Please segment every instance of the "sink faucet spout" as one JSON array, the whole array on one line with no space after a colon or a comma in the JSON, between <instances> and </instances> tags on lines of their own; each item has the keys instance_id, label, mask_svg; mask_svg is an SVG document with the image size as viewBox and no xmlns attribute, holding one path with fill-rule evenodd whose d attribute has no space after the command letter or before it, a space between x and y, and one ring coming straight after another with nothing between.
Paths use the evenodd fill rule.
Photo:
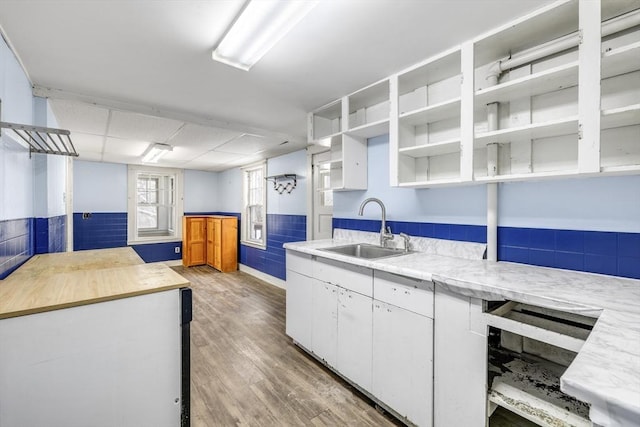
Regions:
<instances>
[{"instance_id":1,"label":"sink faucet spout","mask_svg":"<svg viewBox=\"0 0 640 427\"><path fill-rule=\"evenodd\" d=\"M380 199L371 197L373 198L368 198L363 201L360 206L358 215L363 216L364 207L371 202L375 202L380 206L381 210L381 219L380 242L380 246L385 248L387 240L393 240L394 236L391 232L390 228L386 224L386 209L384 203Z\"/></svg>"}]
</instances>

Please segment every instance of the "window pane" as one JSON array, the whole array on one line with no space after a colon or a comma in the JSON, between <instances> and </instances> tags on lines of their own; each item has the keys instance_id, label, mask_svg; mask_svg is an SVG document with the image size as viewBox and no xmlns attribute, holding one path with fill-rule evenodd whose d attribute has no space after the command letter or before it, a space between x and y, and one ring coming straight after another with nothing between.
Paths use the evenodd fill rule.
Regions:
<instances>
[{"instance_id":1,"label":"window pane","mask_svg":"<svg viewBox=\"0 0 640 427\"><path fill-rule=\"evenodd\" d=\"M137 192L136 199L137 203L136 216L137 233L138 237L153 236L172 236L175 232L175 177L172 175L163 175L139 173L137 177L137 182L136 186Z\"/></svg>"}]
</instances>

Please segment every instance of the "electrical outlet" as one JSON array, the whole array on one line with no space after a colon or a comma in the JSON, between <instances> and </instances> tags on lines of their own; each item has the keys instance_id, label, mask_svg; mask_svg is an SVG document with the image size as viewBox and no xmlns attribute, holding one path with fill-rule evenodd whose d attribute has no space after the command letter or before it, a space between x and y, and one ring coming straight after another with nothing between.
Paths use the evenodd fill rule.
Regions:
<instances>
[{"instance_id":1,"label":"electrical outlet","mask_svg":"<svg viewBox=\"0 0 640 427\"><path fill-rule=\"evenodd\" d=\"M174 248L175 253L178 254L179 254L181 250L182 249L178 246Z\"/></svg>"}]
</instances>

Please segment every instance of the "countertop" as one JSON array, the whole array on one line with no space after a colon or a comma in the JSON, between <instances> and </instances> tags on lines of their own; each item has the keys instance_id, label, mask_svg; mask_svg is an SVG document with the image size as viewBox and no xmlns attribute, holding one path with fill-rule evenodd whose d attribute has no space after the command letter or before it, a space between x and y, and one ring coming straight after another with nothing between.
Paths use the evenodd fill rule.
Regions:
<instances>
[{"instance_id":1,"label":"countertop","mask_svg":"<svg viewBox=\"0 0 640 427\"><path fill-rule=\"evenodd\" d=\"M375 260L360 259L320 250L325 248L347 244L349 240L320 240L305 242L287 243L283 246L287 249L406 276L433 281L451 291L467 296L491 300L509 300L561 310L598 318L595 326L576 358L561 378L561 389L568 394L594 405L607 416L622 413L640 417L640 280L630 279L504 262L492 262L476 259L465 259L422 252Z\"/></svg>"},{"instance_id":2,"label":"countertop","mask_svg":"<svg viewBox=\"0 0 640 427\"><path fill-rule=\"evenodd\" d=\"M189 286L188 281L165 265L161 264L145 264L132 248L116 248L40 255L35 255L7 278L0 282L0 319L54 310L157 292Z\"/></svg>"}]
</instances>

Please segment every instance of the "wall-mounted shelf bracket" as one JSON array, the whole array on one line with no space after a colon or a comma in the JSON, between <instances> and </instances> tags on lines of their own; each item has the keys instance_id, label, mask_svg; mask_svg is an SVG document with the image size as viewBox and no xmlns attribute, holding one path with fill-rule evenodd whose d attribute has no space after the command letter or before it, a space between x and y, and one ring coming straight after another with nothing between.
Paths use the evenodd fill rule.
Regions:
<instances>
[{"instance_id":1,"label":"wall-mounted shelf bracket","mask_svg":"<svg viewBox=\"0 0 640 427\"><path fill-rule=\"evenodd\" d=\"M273 183L274 189L280 194L282 194L286 191L288 194L291 193L294 188L296 188L297 182L297 174L283 174L279 175L269 176L264 179Z\"/></svg>"},{"instance_id":2,"label":"wall-mounted shelf bracket","mask_svg":"<svg viewBox=\"0 0 640 427\"><path fill-rule=\"evenodd\" d=\"M0 130L5 129L11 130L23 140L28 145L30 154L35 153L62 155L77 157L79 156L71 139L69 130L50 128L4 122L0 121Z\"/></svg>"}]
</instances>

